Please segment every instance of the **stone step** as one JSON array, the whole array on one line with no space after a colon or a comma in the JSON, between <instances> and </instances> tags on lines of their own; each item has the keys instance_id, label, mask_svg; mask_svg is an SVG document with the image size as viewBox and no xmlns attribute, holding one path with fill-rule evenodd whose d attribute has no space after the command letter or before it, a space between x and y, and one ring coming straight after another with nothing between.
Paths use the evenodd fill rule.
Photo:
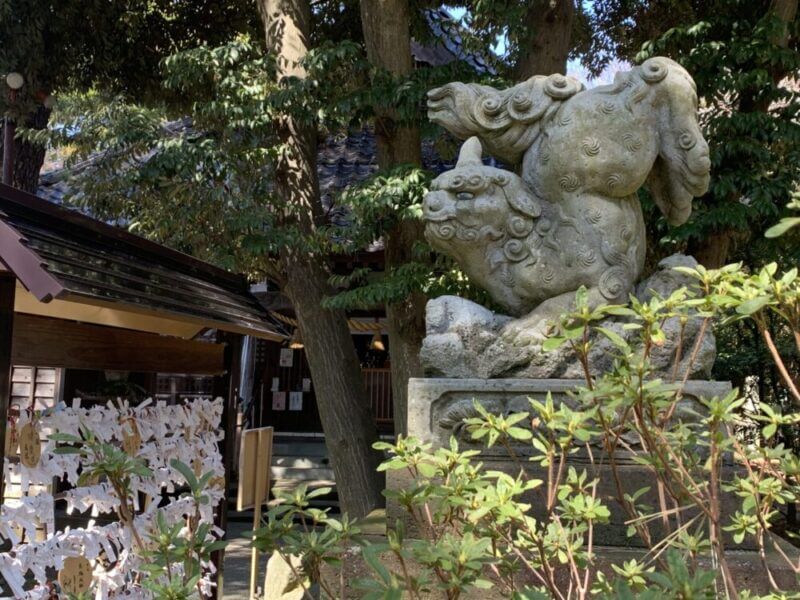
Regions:
<instances>
[{"instance_id":1,"label":"stone step","mask_svg":"<svg viewBox=\"0 0 800 600\"><path fill-rule=\"evenodd\" d=\"M324 457L327 457L327 449L324 442L273 442L273 457L284 456Z\"/></svg>"},{"instance_id":2,"label":"stone step","mask_svg":"<svg viewBox=\"0 0 800 600\"><path fill-rule=\"evenodd\" d=\"M292 456L274 456L272 462L272 467L311 468L330 468L328 457L312 456L306 456L294 455Z\"/></svg>"},{"instance_id":3,"label":"stone step","mask_svg":"<svg viewBox=\"0 0 800 600\"><path fill-rule=\"evenodd\" d=\"M302 481L309 480L334 480L333 470L329 468L300 468L273 466L271 470L271 477L273 482L284 480Z\"/></svg>"}]
</instances>

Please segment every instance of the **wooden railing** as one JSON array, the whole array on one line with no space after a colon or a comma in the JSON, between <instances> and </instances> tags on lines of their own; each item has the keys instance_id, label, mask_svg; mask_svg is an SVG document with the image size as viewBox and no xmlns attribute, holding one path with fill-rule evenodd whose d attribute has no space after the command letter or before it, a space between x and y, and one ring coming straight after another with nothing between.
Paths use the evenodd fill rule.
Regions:
<instances>
[{"instance_id":1,"label":"wooden railing","mask_svg":"<svg viewBox=\"0 0 800 600\"><path fill-rule=\"evenodd\" d=\"M378 424L387 424L393 421L392 395L391 380L391 370L387 368L367 368L362 370L366 389L376 421Z\"/></svg>"}]
</instances>

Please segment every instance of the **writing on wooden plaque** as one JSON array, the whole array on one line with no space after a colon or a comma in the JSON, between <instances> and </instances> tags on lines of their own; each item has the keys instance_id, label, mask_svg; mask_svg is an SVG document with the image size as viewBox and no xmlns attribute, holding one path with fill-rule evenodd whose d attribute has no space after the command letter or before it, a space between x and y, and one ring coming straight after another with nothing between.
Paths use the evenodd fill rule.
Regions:
<instances>
[{"instance_id":1,"label":"writing on wooden plaque","mask_svg":"<svg viewBox=\"0 0 800 600\"><path fill-rule=\"evenodd\" d=\"M83 556L65 558L63 566L58 575L58 581L63 591L64 592L75 595L87 592L90 588L93 579L91 563Z\"/></svg>"},{"instance_id":2,"label":"writing on wooden plaque","mask_svg":"<svg viewBox=\"0 0 800 600\"><path fill-rule=\"evenodd\" d=\"M41 456L41 444L38 429L31 423L27 423L20 429L18 437L21 464L29 468L34 468L38 466Z\"/></svg>"},{"instance_id":3,"label":"writing on wooden plaque","mask_svg":"<svg viewBox=\"0 0 800 600\"><path fill-rule=\"evenodd\" d=\"M9 420L7 423L7 427L5 437L5 451L4 456L8 457L16 455L18 443L18 434L15 423Z\"/></svg>"},{"instance_id":4,"label":"writing on wooden plaque","mask_svg":"<svg viewBox=\"0 0 800 600\"><path fill-rule=\"evenodd\" d=\"M142 441L136 421L133 417L124 417L121 419L122 429L122 445L124 452L130 456L137 456L140 450Z\"/></svg>"}]
</instances>

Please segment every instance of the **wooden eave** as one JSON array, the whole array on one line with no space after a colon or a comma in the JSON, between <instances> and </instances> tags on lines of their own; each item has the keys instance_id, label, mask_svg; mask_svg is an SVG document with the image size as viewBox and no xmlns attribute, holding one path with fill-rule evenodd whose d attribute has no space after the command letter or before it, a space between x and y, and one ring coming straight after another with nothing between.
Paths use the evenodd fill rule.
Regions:
<instances>
[{"instance_id":1,"label":"wooden eave","mask_svg":"<svg viewBox=\"0 0 800 600\"><path fill-rule=\"evenodd\" d=\"M285 339L256 298L251 294L244 278L127 232L8 186L0 185L0 260L28 293L18 294L17 311L189 338L205 329L212 328L278 341Z\"/></svg>"}]
</instances>

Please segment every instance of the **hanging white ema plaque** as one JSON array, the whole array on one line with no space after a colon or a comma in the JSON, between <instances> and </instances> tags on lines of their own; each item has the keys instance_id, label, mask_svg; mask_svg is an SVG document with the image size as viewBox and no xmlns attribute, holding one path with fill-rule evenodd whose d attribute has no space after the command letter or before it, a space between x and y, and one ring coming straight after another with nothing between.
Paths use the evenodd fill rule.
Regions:
<instances>
[{"instance_id":1,"label":"hanging white ema plaque","mask_svg":"<svg viewBox=\"0 0 800 600\"><path fill-rule=\"evenodd\" d=\"M280 352L279 363L280 367L293 367L293 357L294 351L290 348L281 348Z\"/></svg>"},{"instance_id":2,"label":"hanging white ema plaque","mask_svg":"<svg viewBox=\"0 0 800 600\"><path fill-rule=\"evenodd\" d=\"M83 594L89 590L93 579L91 563L84 556L71 557L64 558L63 567L59 572L58 580L63 592L72 595Z\"/></svg>"},{"instance_id":3,"label":"hanging white ema plaque","mask_svg":"<svg viewBox=\"0 0 800 600\"><path fill-rule=\"evenodd\" d=\"M20 461L25 467L34 468L38 466L41 456L41 444L38 429L31 423L26 423L19 432L18 438L20 454Z\"/></svg>"},{"instance_id":4,"label":"hanging white ema plaque","mask_svg":"<svg viewBox=\"0 0 800 600\"><path fill-rule=\"evenodd\" d=\"M301 411L303 404L303 392L296 392L290 392L289 399L289 411Z\"/></svg>"}]
</instances>

